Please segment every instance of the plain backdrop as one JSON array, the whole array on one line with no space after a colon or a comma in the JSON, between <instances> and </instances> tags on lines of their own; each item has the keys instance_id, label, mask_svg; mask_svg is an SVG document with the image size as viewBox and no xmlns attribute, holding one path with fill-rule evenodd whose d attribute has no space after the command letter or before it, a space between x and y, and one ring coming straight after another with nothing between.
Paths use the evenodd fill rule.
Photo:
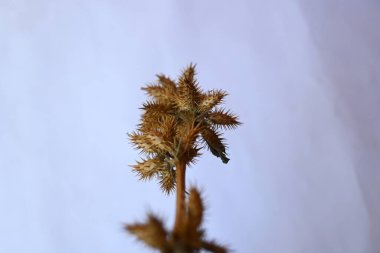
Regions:
<instances>
[{"instance_id":1,"label":"plain backdrop","mask_svg":"<svg viewBox=\"0 0 380 253\"><path fill-rule=\"evenodd\" d=\"M162 217L170 228L174 219L174 197L164 195L155 181L140 183L129 167L140 156L129 143L126 133L134 130L142 111L138 109L146 98L140 87L155 80L155 74L164 73L175 79L190 62L197 63L199 83L206 90L218 88L229 91L225 106L239 115L243 125L236 130L226 132L231 161L226 166L207 152L188 172L188 182L202 187L208 208L204 226L210 237L228 245L238 253L379 253L380 247L380 2L375 0L268 1L250 0L229 1L173 0L162 1L94 0L0 0L0 252L19 253L80 253L153 252L122 231L124 223L144 220L147 211L153 211Z\"/></svg>"}]
</instances>

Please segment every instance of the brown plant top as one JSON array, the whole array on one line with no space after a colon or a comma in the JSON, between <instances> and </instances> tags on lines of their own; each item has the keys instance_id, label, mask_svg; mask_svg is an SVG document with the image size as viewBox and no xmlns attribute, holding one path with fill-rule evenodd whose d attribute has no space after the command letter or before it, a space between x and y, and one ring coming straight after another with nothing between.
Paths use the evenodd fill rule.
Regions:
<instances>
[{"instance_id":1,"label":"brown plant top","mask_svg":"<svg viewBox=\"0 0 380 253\"><path fill-rule=\"evenodd\" d=\"M129 134L130 140L145 157L132 167L142 180L147 180L154 177L158 178L163 191L170 194L176 187L175 166L180 162L186 165L194 163L199 155L202 148L206 146L212 154L221 159L224 163L228 163L229 159L226 152L227 147L221 132L224 129L232 129L240 125L237 116L220 106L227 95L227 91L219 90L202 91L196 79L195 65L190 64L182 73L177 82L163 75L157 75L157 82L142 88L151 99L142 105L143 115L136 131Z\"/></svg>"}]
</instances>

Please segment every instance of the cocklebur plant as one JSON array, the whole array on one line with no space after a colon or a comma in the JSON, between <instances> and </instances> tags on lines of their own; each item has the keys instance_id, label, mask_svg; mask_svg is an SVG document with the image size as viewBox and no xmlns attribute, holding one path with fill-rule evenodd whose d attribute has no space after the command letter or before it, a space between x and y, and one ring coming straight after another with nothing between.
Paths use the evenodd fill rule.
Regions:
<instances>
[{"instance_id":1,"label":"cocklebur plant","mask_svg":"<svg viewBox=\"0 0 380 253\"><path fill-rule=\"evenodd\" d=\"M226 152L227 146L223 137L222 130L234 129L241 124L237 116L220 106L224 102L227 92L220 90L202 91L196 79L195 65L190 64L182 73L177 82L164 75L157 75L157 82L142 88L150 98L142 107L143 114L136 130L128 135L131 141L144 157L131 168L143 180L157 178L163 191L168 194L176 191L176 216L173 230L167 230L161 220L153 214L149 214L146 222L133 224L125 226L126 230L151 247L163 253L191 253L203 250L216 253L229 251L214 241L205 239L205 232L202 228L202 223L204 208L200 193L194 186L190 188L187 195L185 182L186 176L186 169L201 155L200 150L206 148L214 155L221 159L223 163L228 163L229 159Z\"/></svg>"}]
</instances>

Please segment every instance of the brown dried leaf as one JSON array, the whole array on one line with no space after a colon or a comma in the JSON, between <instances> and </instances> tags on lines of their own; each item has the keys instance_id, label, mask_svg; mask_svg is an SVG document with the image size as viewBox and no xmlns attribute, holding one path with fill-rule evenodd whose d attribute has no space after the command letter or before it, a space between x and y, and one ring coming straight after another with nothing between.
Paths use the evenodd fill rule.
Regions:
<instances>
[{"instance_id":1,"label":"brown dried leaf","mask_svg":"<svg viewBox=\"0 0 380 253\"><path fill-rule=\"evenodd\" d=\"M202 248L208 251L215 253L227 253L228 251L229 250L225 247L219 244L214 241L202 241Z\"/></svg>"},{"instance_id":2,"label":"brown dried leaf","mask_svg":"<svg viewBox=\"0 0 380 253\"><path fill-rule=\"evenodd\" d=\"M156 217L152 214L150 214L146 223L138 223L130 225L126 225L125 228L128 232L136 236L138 240L142 241L151 247L157 249L164 251L169 248L169 244L167 240L168 234L163 225L162 221Z\"/></svg>"},{"instance_id":3,"label":"brown dried leaf","mask_svg":"<svg viewBox=\"0 0 380 253\"><path fill-rule=\"evenodd\" d=\"M193 230L197 230L200 226L202 222L203 217L204 205L203 205L200 193L195 187L192 187L189 192L188 207L188 226Z\"/></svg>"},{"instance_id":4,"label":"brown dried leaf","mask_svg":"<svg viewBox=\"0 0 380 253\"><path fill-rule=\"evenodd\" d=\"M220 157L223 162L224 163L228 163L229 159L226 155L226 145L224 142L224 138L221 137L222 134L218 132L214 129L209 128L205 128L202 132L202 137L205 142L207 145L211 153L217 157Z\"/></svg>"}]
</instances>

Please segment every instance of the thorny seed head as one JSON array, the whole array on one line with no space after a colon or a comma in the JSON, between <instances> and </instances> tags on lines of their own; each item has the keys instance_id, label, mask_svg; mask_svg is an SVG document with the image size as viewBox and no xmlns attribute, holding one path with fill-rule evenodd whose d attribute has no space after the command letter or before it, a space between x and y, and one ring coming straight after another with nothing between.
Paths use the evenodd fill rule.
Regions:
<instances>
[{"instance_id":1,"label":"thorny seed head","mask_svg":"<svg viewBox=\"0 0 380 253\"><path fill-rule=\"evenodd\" d=\"M157 75L158 80L154 83L142 88L150 98L141 108L143 112L137 131L133 132L129 135L131 142L147 157L132 167L142 179L158 178L164 192L169 193L175 188L175 172L173 168L178 161L184 162L188 165L194 163L199 155L201 147L207 147L214 156L221 158L223 163L227 163L229 159L226 152L227 146L220 130L233 129L241 124L237 116L220 106L227 95L226 91L220 90L202 91L196 79L195 64L190 64L182 73L176 82L163 74Z\"/></svg>"}]
</instances>

